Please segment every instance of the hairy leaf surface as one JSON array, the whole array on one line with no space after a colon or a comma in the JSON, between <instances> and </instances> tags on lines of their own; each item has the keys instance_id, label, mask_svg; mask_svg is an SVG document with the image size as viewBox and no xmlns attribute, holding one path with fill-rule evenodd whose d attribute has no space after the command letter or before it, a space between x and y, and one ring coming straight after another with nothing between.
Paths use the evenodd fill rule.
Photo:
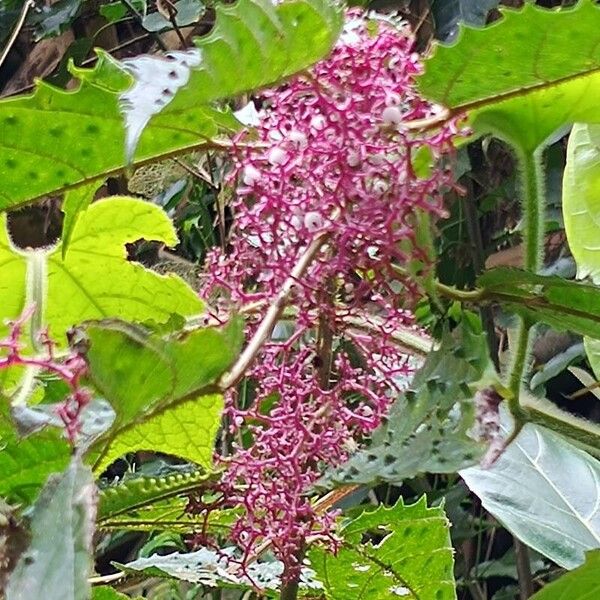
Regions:
<instances>
[{"instance_id":1,"label":"hairy leaf surface","mask_svg":"<svg viewBox=\"0 0 600 600\"><path fill-rule=\"evenodd\" d=\"M35 598L70 600L87 600L91 594L88 579L92 566L92 542L95 514L95 487L91 470L82 464L79 457L75 456L64 473L50 478L35 505L31 519L32 540L29 548L21 558L10 578L6 594L7 600L29 600Z\"/></svg>"}]
</instances>

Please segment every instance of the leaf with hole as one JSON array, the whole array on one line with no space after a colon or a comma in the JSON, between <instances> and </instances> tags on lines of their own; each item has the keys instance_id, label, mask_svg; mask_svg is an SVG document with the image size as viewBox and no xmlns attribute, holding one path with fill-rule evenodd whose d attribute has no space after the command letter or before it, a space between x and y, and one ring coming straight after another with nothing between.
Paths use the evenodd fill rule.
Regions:
<instances>
[{"instance_id":1,"label":"leaf with hole","mask_svg":"<svg viewBox=\"0 0 600 600\"><path fill-rule=\"evenodd\" d=\"M50 335L60 347L66 344L65 333L73 326L87 319L117 317L131 320L165 322L174 314L189 315L201 312L203 305L193 290L181 279L174 275L162 276L128 260L125 245L141 238L160 241L169 246L178 243L174 227L162 209L140 200L122 197L113 197L96 202L80 215L74 226L69 251L63 260L61 245L47 250L43 249L28 251L14 248L5 230L0 233L0 260L5 260L0 281L0 316L4 319L18 317L26 307L34 302L40 311L43 324L49 327ZM38 298L28 294L26 290L39 290ZM6 216L0 216L3 225ZM5 324L0 331L6 331Z\"/></svg>"}]
</instances>

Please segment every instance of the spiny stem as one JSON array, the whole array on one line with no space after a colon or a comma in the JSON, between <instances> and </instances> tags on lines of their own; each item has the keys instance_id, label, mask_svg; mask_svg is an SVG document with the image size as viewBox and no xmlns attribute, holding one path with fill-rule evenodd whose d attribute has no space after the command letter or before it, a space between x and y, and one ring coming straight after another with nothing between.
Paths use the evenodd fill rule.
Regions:
<instances>
[{"instance_id":1,"label":"spiny stem","mask_svg":"<svg viewBox=\"0 0 600 600\"><path fill-rule=\"evenodd\" d=\"M545 189L542 162L542 150L539 148L533 152L521 151L517 152L520 164L521 178L522 207L524 226L523 230L524 250L524 270L536 273L541 269L543 258ZM525 416L520 401L521 387L528 371L528 356L531 334L533 330L532 325L528 320L522 318L518 327L512 363L507 376L508 386L513 394L508 405L516 421L515 433L519 431L525 421Z\"/></svg>"}]
</instances>

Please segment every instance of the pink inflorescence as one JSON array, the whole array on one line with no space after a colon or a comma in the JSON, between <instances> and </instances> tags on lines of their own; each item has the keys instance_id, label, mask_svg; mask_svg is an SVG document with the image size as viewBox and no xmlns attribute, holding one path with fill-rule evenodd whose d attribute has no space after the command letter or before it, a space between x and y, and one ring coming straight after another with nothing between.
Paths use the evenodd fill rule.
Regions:
<instances>
[{"instance_id":1,"label":"pink inflorescence","mask_svg":"<svg viewBox=\"0 0 600 600\"><path fill-rule=\"evenodd\" d=\"M26 323L32 317L35 306L25 310L19 318L8 323L9 327L9 333L4 339L0 339L0 370L16 366L35 367L56 375L68 385L70 393L58 407L57 412L64 424L66 436L71 444L75 445L81 424L80 419L82 411L91 399L91 392L80 383L87 371L87 365L84 358L75 352L59 359L55 358L55 345L46 331L42 332L39 337L39 342L45 349L45 356L30 356L23 354L23 347L20 340Z\"/></svg>"},{"instance_id":2,"label":"pink inflorescence","mask_svg":"<svg viewBox=\"0 0 600 600\"><path fill-rule=\"evenodd\" d=\"M438 109L421 98L415 88L415 77L421 70L409 31L385 20L370 20L351 10L344 33L329 58L281 86L262 94L261 122L254 133L244 132L235 139L233 180L239 185L232 206L235 218L228 251L214 250L208 257L203 293L220 311L250 305L268 308L305 251L317 235L324 243L291 292L287 313L247 373L247 385L229 394L226 411L234 444L224 481L229 502L244 509L231 534L248 558L259 544L270 543L290 575L297 571L305 542L319 540L334 549L333 513L317 514L308 494L325 467L341 463L361 439L379 425L393 399L411 372L409 362L392 338L397 329L415 327L405 299L414 300L417 287L391 267L428 259L415 238L415 211L420 210L437 217L444 215L442 194L453 185L451 171L443 166L457 131L453 123L426 134L407 130L405 123L435 116ZM425 175L416 175L415 156L427 156L435 166ZM251 337L264 310L246 326Z\"/></svg>"}]
</instances>

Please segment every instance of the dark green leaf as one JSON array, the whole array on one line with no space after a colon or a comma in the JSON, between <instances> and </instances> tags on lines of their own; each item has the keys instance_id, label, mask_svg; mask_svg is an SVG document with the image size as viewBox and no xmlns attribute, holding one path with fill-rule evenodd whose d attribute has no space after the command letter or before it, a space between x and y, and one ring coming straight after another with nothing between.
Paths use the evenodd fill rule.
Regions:
<instances>
[{"instance_id":1,"label":"dark green leaf","mask_svg":"<svg viewBox=\"0 0 600 600\"><path fill-rule=\"evenodd\" d=\"M497 268L483 274L478 280L477 284L483 291L483 297L500 303L509 310L518 314L532 322L543 322L558 330L566 330L600 339L600 288L587 284L570 281L557 277L540 275L512 268Z\"/></svg>"},{"instance_id":2,"label":"dark green leaf","mask_svg":"<svg viewBox=\"0 0 600 600\"><path fill-rule=\"evenodd\" d=\"M188 493L198 489L209 479L209 475L203 471L193 471L186 473L181 473L159 477L135 477L123 482L112 484L102 489L99 496L98 521L100 527L108 521L122 515L131 515L142 508L155 505L166 499Z\"/></svg>"},{"instance_id":3,"label":"dark green leaf","mask_svg":"<svg viewBox=\"0 0 600 600\"><path fill-rule=\"evenodd\" d=\"M59 35L69 27L78 14L81 6L86 0L59 0L49 5L42 4L40 8L30 16L29 21L36 26L36 40Z\"/></svg>"},{"instance_id":4,"label":"dark green leaf","mask_svg":"<svg viewBox=\"0 0 600 600\"><path fill-rule=\"evenodd\" d=\"M440 348L430 353L423 367L417 373L409 391L401 395L392 405L387 422L373 434L371 445L352 456L342 467L324 476L318 484L329 487L332 483L352 483L371 484L382 481L396 483L424 472L446 473L455 471L477 461L483 453L483 445L472 439L467 433L474 424L474 396L476 391L495 384L497 378L489 357L485 335L478 324L472 324L465 318L454 335L446 332Z\"/></svg>"}]
</instances>

